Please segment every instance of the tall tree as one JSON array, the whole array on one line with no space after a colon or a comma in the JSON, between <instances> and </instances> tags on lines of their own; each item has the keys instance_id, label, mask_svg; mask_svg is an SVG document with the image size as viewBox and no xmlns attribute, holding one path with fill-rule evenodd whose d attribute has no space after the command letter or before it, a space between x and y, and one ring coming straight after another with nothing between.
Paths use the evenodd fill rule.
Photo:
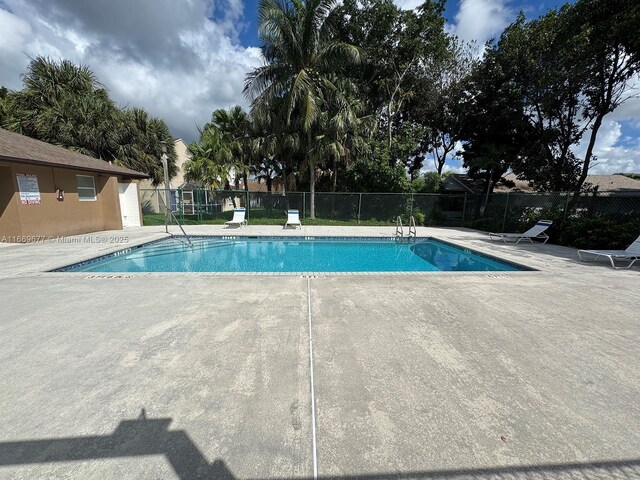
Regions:
<instances>
[{"instance_id":1,"label":"tall tree","mask_svg":"<svg viewBox=\"0 0 640 480\"><path fill-rule=\"evenodd\" d=\"M324 158L330 162L332 192L336 192L337 186L338 171L341 165L347 166L352 155L363 149L366 137L373 129L372 116L364 115L365 109L364 103L359 98L356 85L350 80L345 78L336 78L332 80L336 88L330 94L326 102L327 108L321 116L319 123L319 133L316 139L316 146L315 153L320 163Z\"/></svg>"},{"instance_id":2,"label":"tall tree","mask_svg":"<svg viewBox=\"0 0 640 480\"><path fill-rule=\"evenodd\" d=\"M377 115L379 140L384 140L389 154L384 156L392 163L412 163L425 126L422 122L427 117L415 115L418 106L429 97L419 94L424 91L423 84L432 76L426 67L428 63L438 60L446 53L447 37L444 30L444 1L427 0L415 10L401 10L390 0L345 0L339 11L344 20L340 36L346 41L361 46L366 53L367 62L349 74L357 84L369 113Z\"/></svg>"},{"instance_id":3,"label":"tall tree","mask_svg":"<svg viewBox=\"0 0 640 480\"><path fill-rule=\"evenodd\" d=\"M465 140L462 153L463 165L468 168L468 174L473 177L483 179L486 183L486 191L490 192L495 184L521 155L521 148L528 140L527 136L530 129L527 118L524 113L521 89L511 78L496 55L489 51L481 64L476 65L472 74L463 83L463 93L459 108L466 113L460 118L459 135Z\"/></svg>"},{"instance_id":4,"label":"tall tree","mask_svg":"<svg viewBox=\"0 0 640 480\"><path fill-rule=\"evenodd\" d=\"M230 153L227 162L227 168L234 173L235 180L234 185L235 189L239 190L239 180L242 176L245 190L248 188L247 183L247 176L251 168L251 120L248 114L240 106L236 106L227 110L223 109L215 110L212 115L211 126L218 129L222 135L222 141L226 144L225 147Z\"/></svg>"},{"instance_id":5,"label":"tall tree","mask_svg":"<svg viewBox=\"0 0 640 480\"><path fill-rule=\"evenodd\" d=\"M418 85L416 101L410 102L412 117L425 126L424 135L418 149L420 153L425 152L431 157L435 170L441 175L449 155L457 156L456 145L461 139L460 134L461 124L468 112L461 108L466 93L465 85L478 61L478 56L475 45L465 43L452 35L448 40L446 53L439 52L426 57L424 65L424 74L422 80Z\"/></svg>"},{"instance_id":6,"label":"tall tree","mask_svg":"<svg viewBox=\"0 0 640 480\"><path fill-rule=\"evenodd\" d=\"M637 47L638 42L632 28L640 28L640 6L634 1L579 0L574 4L568 4L558 10L552 10L537 20L526 21L522 14L502 35L498 43L490 47L479 71L489 74L493 79L484 83L487 88L498 89L494 92L474 92L478 99L494 99L512 106L515 98L520 104L521 117L511 111L497 123L495 115L488 115L491 125L479 124L471 129L472 148L465 148L465 161L481 164L491 155L508 155L507 164L501 157L502 168L510 166L514 172L540 190L570 190L578 192L582 189L593 160L593 149L604 118L629 96L629 82L637 72L640 64ZM578 156L577 147L584 135L588 135L588 145L583 157ZM518 142L509 145L501 142L516 129ZM488 142L486 146L481 145L483 135ZM505 96L501 99L494 95L499 92Z\"/></svg>"},{"instance_id":7,"label":"tall tree","mask_svg":"<svg viewBox=\"0 0 640 480\"><path fill-rule=\"evenodd\" d=\"M204 129L200 130L200 140L189 145L189 151L193 157L190 160L186 161L183 167L185 172L185 179L188 181L196 182L208 189L214 189L221 188L230 189L230 181L228 164L232 154L220 130L209 123Z\"/></svg>"},{"instance_id":8,"label":"tall tree","mask_svg":"<svg viewBox=\"0 0 640 480\"><path fill-rule=\"evenodd\" d=\"M497 49L493 52L509 80L517 85L522 96L523 113L527 121L526 141L522 144L521 155L514 160L513 167L516 172L530 181L539 189L557 191L576 188L579 165L579 160L572 149L580 140L587 127L581 120L580 96L584 80L582 67L576 60L576 54L583 48L566 30L566 17L569 6L558 11L552 10L539 19L527 23L523 15L503 33Z\"/></svg>"},{"instance_id":9,"label":"tall tree","mask_svg":"<svg viewBox=\"0 0 640 480\"><path fill-rule=\"evenodd\" d=\"M4 103L5 113L0 120L3 127L34 138L147 173L151 176L155 183L162 181L160 158L162 143L168 146L170 174L175 173L175 153L173 147L173 140L168 127L161 119L151 117L142 109L121 110L109 97L108 93L88 67L75 64L67 60L57 62L41 56L32 60L23 78L24 86L22 90L7 93Z\"/></svg>"},{"instance_id":10,"label":"tall tree","mask_svg":"<svg viewBox=\"0 0 640 480\"><path fill-rule=\"evenodd\" d=\"M0 127L2 127L8 119L9 111L9 107L8 103L9 99L9 91L6 87L2 86L0 88Z\"/></svg>"},{"instance_id":11,"label":"tall tree","mask_svg":"<svg viewBox=\"0 0 640 480\"><path fill-rule=\"evenodd\" d=\"M640 29L640 3L635 0L579 0L567 15L567 27L571 35L577 37L581 47L579 57L585 76L580 99L583 119L590 125L588 145L583 158L576 189L578 192L585 182L594 157L593 153L597 137L606 115L613 111L631 96L629 83L636 75L640 69L640 42L638 33Z\"/></svg>"},{"instance_id":12,"label":"tall tree","mask_svg":"<svg viewBox=\"0 0 640 480\"><path fill-rule=\"evenodd\" d=\"M88 67L74 64L67 60L56 62L43 57L38 57L31 61L23 78L24 89L11 93L9 100L9 117L5 122L5 127L22 134L99 158L112 160L109 155L117 145L118 133L114 127L118 122L118 110L114 102L110 99L106 90L98 81L93 73Z\"/></svg>"},{"instance_id":13,"label":"tall tree","mask_svg":"<svg viewBox=\"0 0 640 480\"><path fill-rule=\"evenodd\" d=\"M168 127L164 121L158 118L152 117L144 110L140 108L132 108L119 112L116 128L117 134L116 147L110 155L114 157L115 163L140 171L147 172L155 185L164 182L164 173L160 160L163 146L167 147L169 177L173 177L177 172L177 167L175 161L177 156L173 147L173 140Z\"/></svg>"},{"instance_id":14,"label":"tall tree","mask_svg":"<svg viewBox=\"0 0 640 480\"><path fill-rule=\"evenodd\" d=\"M297 124L304 138L305 158L309 171L310 189L310 218L315 219L315 192L316 176L314 132L328 93L336 88L329 79L331 75L361 61L361 52L359 48L338 39L336 34L339 18L334 14L337 4L337 0L295 0L291 2L280 0L261 0L259 4L258 21L258 34L264 44L262 52L267 63L249 74L246 81L245 91L253 103L253 108L269 109L274 99L281 99L280 121L288 125Z\"/></svg>"}]
</instances>

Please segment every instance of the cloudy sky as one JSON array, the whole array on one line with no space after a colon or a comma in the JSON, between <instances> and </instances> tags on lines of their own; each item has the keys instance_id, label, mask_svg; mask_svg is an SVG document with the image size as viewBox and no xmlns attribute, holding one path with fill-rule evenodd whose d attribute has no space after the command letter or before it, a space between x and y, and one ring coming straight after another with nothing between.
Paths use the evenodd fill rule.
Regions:
<instances>
[{"instance_id":1,"label":"cloudy sky","mask_svg":"<svg viewBox=\"0 0 640 480\"><path fill-rule=\"evenodd\" d=\"M256 34L257 0L75 0L0 0L0 84L12 89L21 88L20 74L24 72L31 56L44 55L55 59L66 58L89 66L121 106L141 106L166 120L175 136L191 141L197 136L197 127L208 120L213 110L238 104L246 106L242 91L245 73L259 64L258 40ZM521 9L531 18L564 2L553 0L448 0L446 14L450 30L464 39L482 42L499 34ZM640 172L640 101L631 101L607 118L600 135L596 153L600 159L592 173ZM421 0L394 0L403 8L415 8ZM459 163L453 162L450 168L458 171Z\"/></svg>"}]
</instances>

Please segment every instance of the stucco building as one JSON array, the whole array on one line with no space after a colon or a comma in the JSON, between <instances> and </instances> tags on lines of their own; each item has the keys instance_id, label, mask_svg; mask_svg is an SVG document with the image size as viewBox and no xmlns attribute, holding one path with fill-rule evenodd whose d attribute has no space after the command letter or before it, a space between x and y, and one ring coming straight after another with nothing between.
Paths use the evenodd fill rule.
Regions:
<instances>
[{"instance_id":1,"label":"stucco building","mask_svg":"<svg viewBox=\"0 0 640 480\"><path fill-rule=\"evenodd\" d=\"M141 225L141 216L137 182L147 175L15 133L0 129L0 241L9 242L33 241L32 237L53 237L105 230L117 230L127 226Z\"/></svg>"}]
</instances>

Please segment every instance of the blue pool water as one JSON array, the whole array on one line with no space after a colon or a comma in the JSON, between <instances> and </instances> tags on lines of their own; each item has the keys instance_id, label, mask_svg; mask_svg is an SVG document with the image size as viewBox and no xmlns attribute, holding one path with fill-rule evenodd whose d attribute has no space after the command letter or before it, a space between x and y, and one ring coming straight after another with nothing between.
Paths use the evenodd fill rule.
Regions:
<instances>
[{"instance_id":1,"label":"blue pool water","mask_svg":"<svg viewBox=\"0 0 640 480\"><path fill-rule=\"evenodd\" d=\"M375 272L408 271L506 271L522 270L522 267L471 252L434 239L418 239L414 242L398 242L393 239L281 238L241 238L200 237L192 240L194 246L190 246L182 239L174 238L160 241L61 269L65 271L88 272Z\"/></svg>"}]
</instances>

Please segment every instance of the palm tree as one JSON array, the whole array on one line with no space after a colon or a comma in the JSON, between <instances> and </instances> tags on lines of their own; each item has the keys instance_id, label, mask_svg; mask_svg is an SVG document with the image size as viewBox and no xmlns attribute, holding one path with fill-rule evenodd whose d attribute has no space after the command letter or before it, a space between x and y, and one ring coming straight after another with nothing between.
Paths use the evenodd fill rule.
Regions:
<instances>
[{"instance_id":1,"label":"palm tree","mask_svg":"<svg viewBox=\"0 0 640 480\"><path fill-rule=\"evenodd\" d=\"M225 144L225 148L232 154L228 157L227 166L230 171L233 170L235 175L235 189L239 190L239 178L243 177L244 189L248 190L247 177L251 169L251 120L248 114L239 105L227 110L221 109L213 111L211 125L222 133L222 140Z\"/></svg>"},{"instance_id":2,"label":"palm tree","mask_svg":"<svg viewBox=\"0 0 640 480\"><path fill-rule=\"evenodd\" d=\"M338 18L333 13L338 4L337 0L260 0L258 17L259 21L258 34L264 43L263 54L267 63L249 74L245 84L245 92L252 102L253 109L268 109L273 100L282 99L280 121L286 125L295 125L301 132L306 140L305 149L305 158L309 168L311 197L310 218L315 219L315 167L313 131L317 124L327 94L336 88L330 80L330 74L342 71L345 67L361 61L361 52L359 48L341 41L337 37Z\"/></svg>"},{"instance_id":3,"label":"palm tree","mask_svg":"<svg viewBox=\"0 0 640 480\"><path fill-rule=\"evenodd\" d=\"M67 60L56 62L44 57L38 57L31 61L23 78L24 88L10 95L7 104L10 114L4 126L19 133L96 157L112 160L109 155L117 143L117 135L113 127L118 113L116 105L88 67L74 64Z\"/></svg>"},{"instance_id":4,"label":"palm tree","mask_svg":"<svg viewBox=\"0 0 640 480\"><path fill-rule=\"evenodd\" d=\"M273 169L274 173L282 178L283 184L287 191L297 191L297 180L296 173L297 169L296 157L301 147L300 133L290 125L284 124L280 118L283 100L279 98L273 98L267 108L255 108L252 113L254 166L254 173L259 174L262 163L277 165Z\"/></svg>"},{"instance_id":5,"label":"palm tree","mask_svg":"<svg viewBox=\"0 0 640 480\"><path fill-rule=\"evenodd\" d=\"M325 158L331 160L332 170L332 191L336 192L339 165L348 162L354 152L364 147L365 135L375 128L375 118L369 115L364 117L365 107L364 103L358 95L357 87L351 80L343 78L334 78L333 83L336 87L327 99L327 110L320 116L319 129L321 133L316 139L316 146L315 153L318 159Z\"/></svg>"},{"instance_id":6,"label":"palm tree","mask_svg":"<svg viewBox=\"0 0 640 480\"><path fill-rule=\"evenodd\" d=\"M168 164L170 177L174 176L177 170L175 163L176 156L171 135L167 125L163 120L152 117L142 108L134 108L120 112L117 128L118 135L117 146L115 153L115 163L140 171L147 172L151 177L155 185L163 181L163 170L160 160L163 144L167 146L169 160Z\"/></svg>"},{"instance_id":7,"label":"palm tree","mask_svg":"<svg viewBox=\"0 0 640 480\"><path fill-rule=\"evenodd\" d=\"M142 109L121 110L109 97L107 90L101 85L88 67L74 64L67 60L56 62L43 57L38 57L32 60L23 77L24 88L16 92L3 92L5 110L1 126L25 135L144 172L149 173L156 184L162 179L162 171L159 160L162 142L173 146L171 133L164 121L151 117ZM175 153L171 147L169 153L170 174L175 173Z\"/></svg>"},{"instance_id":8,"label":"palm tree","mask_svg":"<svg viewBox=\"0 0 640 480\"><path fill-rule=\"evenodd\" d=\"M210 189L216 189L222 187L229 189L229 174L228 163L231 156L231 153L224 141L221 131L211 125L209 125L200 131L200 142L189 144L189 150L192 155L191 160L186 161L183 167L185 172L185 180L199 183L204 187Z\"/></svg>"}]
</instances>

